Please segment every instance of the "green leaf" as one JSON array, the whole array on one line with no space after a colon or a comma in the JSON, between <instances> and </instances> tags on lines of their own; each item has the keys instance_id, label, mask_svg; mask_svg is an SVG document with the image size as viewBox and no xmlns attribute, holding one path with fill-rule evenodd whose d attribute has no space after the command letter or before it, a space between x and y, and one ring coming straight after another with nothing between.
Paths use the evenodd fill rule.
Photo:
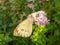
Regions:
<instances>
[{"instance_id":1,"label":"green leaf","mask_svg":"<svg viewBox=\"0 0 60 45\"><path fill-rule=\"evenodd\" d=\"M60 23L60 14L56 14L54 15L53 16L53 20L54 20L58 23Z\"/></svg>"}]
</instances>

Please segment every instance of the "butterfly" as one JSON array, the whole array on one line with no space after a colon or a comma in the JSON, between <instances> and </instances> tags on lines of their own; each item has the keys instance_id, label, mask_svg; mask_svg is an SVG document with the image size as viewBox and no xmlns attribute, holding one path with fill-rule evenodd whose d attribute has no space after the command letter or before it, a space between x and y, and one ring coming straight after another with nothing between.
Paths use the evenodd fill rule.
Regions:
<instances>
[{"instance_id":1,"label":"butterfly","mask_svg":"<svg viewBox=\"0 0 60 45\"><path fill-rule=\"evenodd\" d=\"M28 37L32 34L32 27L33 21L31 15L29 15L28 18L23 21L17 25L17 26L14 30L13 35L15 36Z\"/></svg>"}]
</instances>

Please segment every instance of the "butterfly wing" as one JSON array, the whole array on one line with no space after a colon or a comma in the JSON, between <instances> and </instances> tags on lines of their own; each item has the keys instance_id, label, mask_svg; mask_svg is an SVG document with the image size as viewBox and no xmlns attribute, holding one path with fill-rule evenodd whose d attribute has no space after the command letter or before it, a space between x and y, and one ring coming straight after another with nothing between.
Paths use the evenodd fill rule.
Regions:
<instances>
[{"instance_id":1,"label":"butterfly wing","mask_svg":"<svg viewBox=\"0 0 60 45\"><path fill-rule=\"evenodd\" d=\"M31 35L32 31L32 22L29 22L31 21L27 19L25 20L18 25L14 31L13 35L16 36L28 37Z\"/></svg>"}]
</instances>

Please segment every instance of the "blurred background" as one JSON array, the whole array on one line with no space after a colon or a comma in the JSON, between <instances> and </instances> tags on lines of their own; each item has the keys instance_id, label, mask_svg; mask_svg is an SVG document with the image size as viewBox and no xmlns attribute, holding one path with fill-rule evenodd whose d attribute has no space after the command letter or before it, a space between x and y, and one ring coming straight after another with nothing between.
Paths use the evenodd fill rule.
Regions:
<instances>
[{"instance_id":1,"label":"blurred background","mask_svg":"<svg viewBox=\"0 0 60 45\"><path fill-rule=\"evenodd\" d=\"M0 0L0 45L60 45L60 0ZM47 18L50 20L48 25L44 26L37 27L37 26L33 24L33 31L32 35L28 38L18 37L13 36L13 32L15 28L19 23L20 22L27 18L28 14L30 14L34 12L41 11L39 10L44 10L47 14Z\"/></svg>"}]
</instances>

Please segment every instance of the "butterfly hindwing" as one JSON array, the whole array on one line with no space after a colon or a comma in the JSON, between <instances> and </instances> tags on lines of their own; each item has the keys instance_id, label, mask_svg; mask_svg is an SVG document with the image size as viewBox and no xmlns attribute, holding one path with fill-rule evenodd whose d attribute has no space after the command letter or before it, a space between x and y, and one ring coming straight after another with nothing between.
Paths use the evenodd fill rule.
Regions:
<instances>
[{"instance_id":1,"label":"butterfly hindwing","mask_svg":"<svg viewBox=\"0 0 60 45\"><path fill-rule=\"evenodd\" d=\"M16 36L28 37L31 35L32 31L32 22L31 24L30 20L27 19L25 20L18 25L14 31L13 35Z\"/></svg>"}]
</instances>

